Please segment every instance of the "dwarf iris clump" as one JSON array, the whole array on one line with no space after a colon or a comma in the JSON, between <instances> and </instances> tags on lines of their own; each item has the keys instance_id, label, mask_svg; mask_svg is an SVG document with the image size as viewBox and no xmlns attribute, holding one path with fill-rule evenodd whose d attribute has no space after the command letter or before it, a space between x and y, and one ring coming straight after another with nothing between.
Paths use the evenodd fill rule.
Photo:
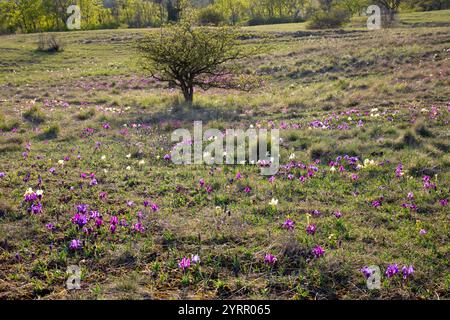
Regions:
<instances>
[{"instance_id":1,"label":"dwarf iris clump","mask_svg":"<svg viewBox=\"0 0 450 320\"><path fill-rule=\"evenodd\" d=\"M389 278L391 278L399 272L398 266L397 264L388 265L388 266L386 270L385 275Z\"/></svg>"},{"instance_id":2,"label":"dwarf iris clump","mask_svg":"<svg viewBox=\"0 0 450 320\"><path fill-rule=\"evenodd\" d=\"M402 269L403 279L405 280L412 276L414 272L413 266L411 265L409 266L403 266Z\"/></svg>"},{"instance_id":3,"label":"dwarf iris clump","mask_svg":"<svg viewBox=\"0 0 450 320\"><path fill-rule=\"evenodd\" d=\"M264 258L264 262L269 265L274 265L276 263L277 259L274 255L270 254L266 254Z\"/></svg>"},{"instance_id":4,"label":"dwarf iris clump","mask_svg":"<svg viewBox=\"0 0 450 320\"><path fill-rule=\"evenodd\" d=\"M189 258L183 257L185 258L182 258L178 265L179 265L180 269L182 269L182 271L186 271L191 265L191 260Z\"/></svg>"},{"instance_id":5,"label":"dwarf iris clump","mask_svg":"<svg viewBox=\"0 0 450 320\"><path fill-rule=\"evenodd\" d=\"M360 270L366 278L368 278L373 274L373 270L372 270L366 266L364 266L364 267L360 269Z\"/></svg>"},{"instance_id":6,"label":"dwarf iris clump","mask_svg":"<svg viewBox=\"0 0 450 320\"><path fill-rule=\"evenodd\" d=\"M314 224L309 224L306 229L307 234L312 235L314 235L316 231L316 225Z\"/></svg>"},{"instance_id":7,"label":"dwarf iris clump","mask_svg":"<svg viewBox=\"0 0 450 320\"><path fill-rule=\"evenodd\" d=\"M295 226L295 225L294 221L290 219L286 219L282 226L285 229L289 230L293 230Z\"/></svg>"},{"instance_id":8,"label":"dwarf iris clump","mask_svg":"<svg viewBox=\"0 0 450 320\"><path fill-rule=\"evenodd\" d=\"M82 246L81 241L78 239L75 239L71 240L69 247L72 250L81 250Z\"/></svg>"},{"instance_id":9,"label":"dwarf iris clump","mask_svg":"<svg viewBox=\"0 0 450 320\"><path fill-rule=\"evenodd\" d=\"M320 246L315 246L317 247L313 248L312 253L313 254L315 258L319 258L323 256L325 254L325 250Z\"/></svg>"}]
</instances>

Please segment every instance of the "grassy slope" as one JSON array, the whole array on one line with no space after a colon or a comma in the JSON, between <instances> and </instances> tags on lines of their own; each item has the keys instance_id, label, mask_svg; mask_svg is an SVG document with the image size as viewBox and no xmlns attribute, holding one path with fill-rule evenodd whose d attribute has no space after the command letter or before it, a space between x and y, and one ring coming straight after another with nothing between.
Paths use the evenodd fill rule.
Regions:
<instances>
[{"instance_id":1,"label":"grassy slope","mask_svg":"<svg viewBox=\"0 0 450 320\"><path fill-rule=\"evenodd\" d=\"M448 26L449 24L450 10L440 10L442 11L424 12L414 12L401 14L398 19L398 24L401 26L423 26ZM307 22L304 23L292 23L269 25L253 26L245 27L245 29L250 31L271 32L293 32L307 29ZM365 28L367 17L354 17L348 27L361 29Z\"/></svg>"},{"instance_id":2,"label":"grassy slope","mask_svg":"<svg viewBox=\"0 0 450 320\"><path fill-rule=\"evenodd\" d=\"M8 174L0 182L0 258L0 297L47 298L81 297L140 298L212 297L257 298L427 298L446 297L449 285L448 264L448 208L440 205L438 201L449 197L448 75L449 26L421 28L416 23L444 22L447 12L407 14L401 19L415 26L375 32L354 29L343 32L325 31L302 34L291 33L302 28L293 24L248 28L260 32L258 38L242 42L247 47L258 46L261 53L244 62L245 67L268 78L263 89L248 93L213 91L198 94L196 110L175 109L177 94L158 83L143 81L131 45L145 30L116 30L63 33L58 35L67 46L63 53L48 55L34 52L36 35L3 36L0 46L0 105L6 127L16 120L19 133L6 132L0 138L0 170ZM246 127L257 122L266 127L268 121L300 125L300 129L283 129L282 161L287 164L289 154L296 152L296 160L309 164L320 157L319 173L302 184L297 179L305 170L292 170L296 178L291 182L283 171L272 185L253 167L181 167L168 164L161 159L171 149L170 134L176 119L186 126L201 118L210 128ZM106 223L112 213L136 223L136 212L148 197L162 208L156 213L144 211L146 232L139 236L122 228L114 237L104 230L95 238L82 236L69 222L77 203L86 203L103 214ZM383 290L368 292L359 270L363 265L378 264L383 269L393 262L414 265L416 272L414 279L402 285L400 278L383 280ZM385 164L358 172L360 179L353 183L349 175L355 170L346 164L346 172L331 174L327 162L345 153ZM36 187L38 175L43 178L44 214L31 217L21 205L22 195L28 187ZM63 289L65 266L73 263L83 265L83 291L70 293ZM21 114L29 108L31 99L36 99L47 120L38 128L22 119ZM199 252L203 267L184 276L177 269L178 259ZM314 236L305 235L306 214L319 209L323 214L311 218L319 229ZM309 124L312 120L323 120L335 116L330 130L312 129ZM85 249L79 253L68 251L68 242L75 237L85 239ZM42 130L55 123L62 129L56 139L42 138ZM268 251L278 256L277 266L270 272L261 260ZM424 190L421 179L424 174L431 175L439 187L437 191ZM100 185L92 187L78 175L82 172L95 172ZM417 211L401 208L409 191L414 192ZM310 249L318 243L326 249L325 258L311 259ZM279 225L290 216L298 225L292 233L282 230ZM131 128L126 136L118 131L133 123L148 124L148 128ZM400 161L404 164L405 178L395 178L395 168ZM201 177L214 189L210 195L197 185ZM385 199L382 208L373 208L368 204L382 195ZM96 129L92 138L79 137L87 126ZM269 209L268 203L274 196L280 203L275 213ZM31 144L30 156L24 160L21 155L28 140ZM241 171L245 178L232 184L227 181ZM72 158L63 168L56 163L65 156ZM108 201L98 200L99 191L108 191ZM51 233L44 227L49 221L59 228ZM62 107L53 100L67 101L70 107ZM108 121L113 129L103 130L100 125ZM248 185L253 189L249 196L241 190ZM341 210L344 216L337 220L332 213ZM127 200L134 200L137 206L129 210ZM418 234L421 227L429 232L425 237ZM84 113L91 108L96 110L92 117ZM56 175L47 173L52 166L57 168ZM137 165L140 158L146 161L144 166ZM437 106L438 114L433 116L433 105ZM95 142L101 142L100 150L95 149ZM44 100L54 101L42 108ZM23 182L28 172L31 180Z\"/></svg>"}]
</instances>

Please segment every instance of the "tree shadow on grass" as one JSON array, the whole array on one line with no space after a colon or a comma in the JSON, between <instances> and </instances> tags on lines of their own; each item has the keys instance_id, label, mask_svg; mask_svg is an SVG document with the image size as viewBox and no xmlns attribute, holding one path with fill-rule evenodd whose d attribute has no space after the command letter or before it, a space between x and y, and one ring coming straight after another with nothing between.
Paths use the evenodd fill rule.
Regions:
<instances>
[{"instance_id":1,"label":"tree shadow on grass","mask_svg":"<svg viewBox=\"0 0 450 320\"><path fill-rule=\"evenodd\" d=\"M137 119L139 122L153 124L176 121L188 122L201 121L205 123L213 121L217 121L232 122L242 120L237 109L225 109L224 107L220 107L195 103L193 106L189 106L182 103L177 103L163 111L159 111L152 114L140 114Z\"/></svg>"}]
</instances>

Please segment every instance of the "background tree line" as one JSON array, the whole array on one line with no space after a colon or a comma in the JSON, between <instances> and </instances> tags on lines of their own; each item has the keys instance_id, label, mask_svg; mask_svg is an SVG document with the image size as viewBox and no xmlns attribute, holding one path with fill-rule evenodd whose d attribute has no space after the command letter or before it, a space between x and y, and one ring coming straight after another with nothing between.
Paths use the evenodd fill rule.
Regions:
<instances>
[{"instance_id":1,"label":"background tree line","mask_svg":"<svg viewBox=\"0 0 450 320\"><path fill-rule=\"evenodd\" d=\"M310 19L319 12L326 14L335 10L335 19L342 19L343 13L347 16L361 14L368 5L376 3L385 6L391 6L393 10L403 9L408 10L437 10L450 8L450 0L0 0L0 33L12 33L21 32L26 33L46 31L61 31L66 30L67 8L73 4L79 5L82 13L82 29L123 28L132 28L155 27L171 21L178 21L186 10L195 11L199 24L211 24L250 25L274 23L296 22Z\"/></svg>"}]
</instances>

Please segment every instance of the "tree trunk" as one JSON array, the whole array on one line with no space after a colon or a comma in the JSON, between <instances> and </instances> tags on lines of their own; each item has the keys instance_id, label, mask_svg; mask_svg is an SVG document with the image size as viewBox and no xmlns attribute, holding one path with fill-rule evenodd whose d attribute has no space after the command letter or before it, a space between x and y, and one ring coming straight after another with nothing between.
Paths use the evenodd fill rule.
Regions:
<instances>
[{"instance_id":1,"label":"tree trunk","mask_svg":"<svg viewBox=\"0 0 450 320\"><path fill-rule=\"evenodd\" d=\"M193 88L183 88L182 90L185 101L188 105L188 106L192 106L193 102L194 91Z\"/></svg>"}]
</instances>

